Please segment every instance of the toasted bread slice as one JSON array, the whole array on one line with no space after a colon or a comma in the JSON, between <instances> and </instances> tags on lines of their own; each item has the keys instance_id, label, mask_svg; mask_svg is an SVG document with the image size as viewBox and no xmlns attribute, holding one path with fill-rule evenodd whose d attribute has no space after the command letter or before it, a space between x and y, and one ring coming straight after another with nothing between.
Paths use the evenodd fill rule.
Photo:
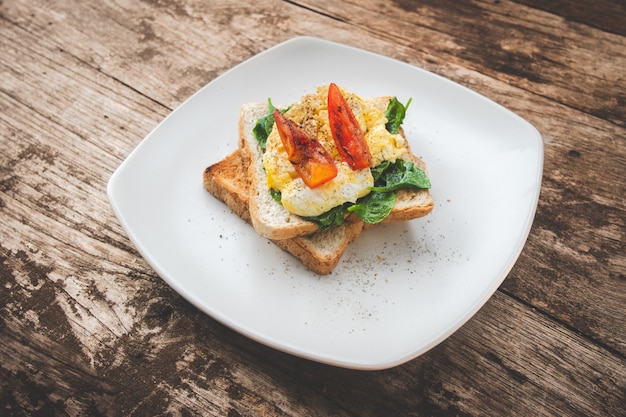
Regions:
<instances>
[{"instance_id":1,"label":"toasted bread slice","mask_svg":"<svg viewBox=\"0 0 626 417\"><path fill-rule=\"evenodd\" d=\"M239 125L239 146L249 167L250 188L249 209L252 224L259 234L273 240L285 239L314 233L319 230L315 224L289 212L286 208L274 201L267 189L267 179L262 161L262 151L253 134L253 129L258 119L268 114L268 107L266 103L249 103L242 106ZM415 189L413 190L400 190L397 195L396 202L392 211L385 221L401 221L413 219L424 216L432 210L434 206L430 191L426 189ZM384 112L390 97L377 97L365 99ZM425 169L425 164L407 148L405 159L412 160L420 167ZM361 221L354 219L350 215L350 221Z\"/></svg>"},{"instance_id":2,"label":"toasted bread slice","mask_svg":"<svg viewBox=\"0 0 626 417\"><path fill-rule=\"evenodd\" d=\"M337 227L325 232L318 232L311 235L273 241L279 247L297 258L311 270L319 274L324 275L331 273L340 260L350 242L356 239L361 233L364 225L360 222L346 222L343 226ZM247 175L247 163L238 150L221 161L206 168L203 174L203 182L204 188L217 198L223 202L240 217L247 222L251 221L248 207L250 182Z\"/></svg>"},{"instance_id":3,"label":"toasted bread slice","mask_svg":"<svg viewBox=\"0 0 626 417\"><path fill-rule=\"evenodd\" d=\"M259 234L272 240L283 239L312 234L319 231L318 227L313 223L291 213L285 208L274 200L268 191L266 176L262 161L263 152L252 133L257 120L266 115L268 111L267 103L249 103L242 106L239 122L239 147L242 151L242 156L247 159L248 175L250 179L250 198L249 207L252 225Z\"/></svg>"},{"instance_id":4,"label":"toasted bread slice","mask_svg":"<svg viewBox=\"0 0 626 417\"><path fill-rule=\"evenodd\" d=\"M233 212L249 224L251 220L248 207L249 201L249 186L250 182L246 174L246 166L239 150L237 150L222 160L206 168L203 174L203 185L205 189L215 197L226 204Z\"/></svg>"}]
</instances>

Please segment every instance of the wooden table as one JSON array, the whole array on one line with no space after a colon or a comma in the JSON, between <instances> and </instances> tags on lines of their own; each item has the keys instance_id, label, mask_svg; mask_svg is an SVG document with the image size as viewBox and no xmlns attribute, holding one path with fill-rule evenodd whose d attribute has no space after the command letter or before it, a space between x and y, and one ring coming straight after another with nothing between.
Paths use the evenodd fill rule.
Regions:
<instances>
[{"instance_id":1,"label":"wooden table","mask_svg":"<svg viewBox=\"0 0 626 417\"><path fill-rule=\"evenodd\" d=\"M187 0L125 1L14 0L0 2L0 415L92 416L195 415L332 416L616 416L625 414L626 392L626 3L620 0L543 2L537 0L499 1L277 1ZM106 183L116 168L156 125L191 94L233 66L278 43L299 35L315 36L383 54L439 74L472 89L519 114L541 130L545 145L543 183L534 225L518 261L498 291L471 320L444 342L409 363L383 371L358 371L329 366L291 356L252 341L209 318L172 290L141 258L114 215L106 195Z\"/></svg>"}]
</instances>

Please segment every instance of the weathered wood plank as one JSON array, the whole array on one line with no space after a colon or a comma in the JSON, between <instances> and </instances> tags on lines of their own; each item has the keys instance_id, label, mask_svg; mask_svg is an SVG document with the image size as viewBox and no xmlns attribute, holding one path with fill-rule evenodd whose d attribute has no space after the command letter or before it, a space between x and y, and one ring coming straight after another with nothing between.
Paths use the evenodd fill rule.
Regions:
<instances>
[{"instance_id":1,"label":"weathered wood plank","mask_svg":"<svg viewBox=\"0 0 626 417\"><path fill-rule=\"evenodd\" d=\"M409 363L391 370L366 373L335 368L298 359L259 345L218 325L165 288L157 291L153 288L146 291L159 297L144 301L147 309L125 334L91 348L96 360L89 360L84 354L86 348L75 331L63 329L66 317L86 323L84 317L61 312L64 295L58 292L50 300L50 328L19 329L16 323L7 323L3 313L3 356L12 359L2 364L4 374L21 382L16 388L54 393L41 396L39 405L28 403L10 388L9 398L24 409L40 410L43 406L69 410L76 408L85 412L91 407L102 413L116 411L123 415L158 415L171 412L222 416L235 411L243 415L257 409L259 415L350 415L371 416L390 411L408 415L421 413L464 415L619 415L626 379L626 365L623 359L606 352L586 339L553 323L551 319L499 293L461 330L432 351ZM60 336L64 345L59 352L84 352L73 358L43 357L36 352L46 351L45 346L57 346L50 338ZM47 369L51 366L58 368L69 366L77 371L64 373L27 372L31 369ZM41 336L27 338L33 344L24 350L17 341L32 332ZM21 287L23 293L44 291L51 283L35 288ZM87 386L93 388L81 398L72 393ZM63 381L63 389L52 389L58 381ZM73 402L63 397L64 388Z\"/></svg>"},{"instance_id":2,"label":"weathered wood plank","mask_svg":"<svg viewBox=\"0 0 626 417\"><path fill-rule=\"evenodd\" d=\"M573 26L557 16L539 12L508 2L423 2L387 5L374 3L316 2L309 4L300 2L303 6L334 16L345 24L333 23L336 28L335 39L403 58L401 47L410 48L414 64L416 56L442 64L457 64L480 72L622 125L626 119L626 100L614 85L624 84L623 69L626 65L625 38L583 26ZM130 5L116 13L114 5L99 3L77 8L60 1L54 14L24 15L18 8L6 11L6 17L27 27L37 28L46 37L105 72L134 86L147 95L171 107L181 102L200 86L241 60L276 43L264 41L281 30L279 40L303 33L325 37L328 21L288 4L278 8L260 2L255 8L220 3L192 2L169 13L145 9L142 4ZM365 35L371 30L393 43L372 43ZM394 25L387 25L377 18L382 12L394 19ZM253 30L267 33L267 37L246 37ZM63 37L79 37L79 43L68 43ZM482 24L474 25L473 15L480 15ZM94 40L106 38L107 44L93 45ZM164 94L174 95L174 103L168 103ZM72 31L62 30L66 23L71 22ZM227 39L219 35L230 29ZM100 23L94 27L90 22L95 19ZM90 41L89 30L94 34Z\"/></svg>"},{"instance_id":3,"label":"weathered wood plank","mask_svg":"<svg viewBox=\"0 0 626 417\"><path fill-rule=\"evenodd\" d=\"M365 27L395 44L408 47L440 64L450 63L474 70L537 94L543 95L555 101L611 121L622 126L626 126L626 99L623 87L626 83L623 70L626 66L626 38L585 26L572 24L557 16L524 7L512 2L436 0L418 2L395 1L390 4L377 2L297 2L307 8L332 16L354 27ZM382 13L391 19L393 24L378 18ZM386 54L394 55L393 49Z\"/></svg>"},{"instance_id":4,"label":"weathered wood plank","mask_svg":"<svg viewBox=\"0 0 626 417\"><path fill-rule=\"evenodd\" d=\"M620 0L584 1L559 0L547 2L539 0L517 0L514 2L526 5L535 9L544 10L556 15L560 16L570 21L576 22L593 27L622 36L626 36L626 3Z\"/></svg>"},{"instance_id":5,"label":"weathered wood plank","mask_svg":"<svg viewBox=\"0 0 626 417\"><path fill-rule=\"evenodd\" d=\"M339 380L333 384L328 378L329 374L316 375L306 372L298 378L313 378L311 385L318 385L327 392L338 389L337 401L347 407L356 403L367 403L375 400L367 398L354 399L356 393L366 392L373 387L387 400L379 399L378 410L393 409L404 415L410 415L413 410L421 410L426 415L525 415L542 416L565 415L619 415L624 396L624 382L620 380L626 370L624 361L616 356L613 369L602 368L606 352L581 337L569 332L534 310L500 294L496 294L477 315L457 333L426 355L391 371L384 371L365 375L343 370L327 371ZM368 415L369 404L362 409L353 410L356 415ZM594 383L578 385L582 375ZM506 317L501 316L501 311L512 313ZM558 386L548 382L559 380ZM395 403L401 396L401 404Z\"/></svg>"},{"instance_id":6,"label":"weathered wood plank","mask_svg":"<svg viewBox=\"0 0 626 417\"><path fill-rule=\"evenodd\" d=\"M626 397L624 251L626 147L624 125L614 119L624 108L602 114L595 98L587 105L571 105L608 84L592 80L573 90L552 74L541 92L522 74L501 72L496 65L507 56L489 56L477 50L466 56L447 43L477 42L476 32L466 41L444 17L440 5L424 1L419 14L400 4L384 5L362 2L324 7L315 12L274 0L246 6L233 2L57 2L0 2L0 363L2 411L14 415L339 415L621 415ZM473 88L523 115L540 128L546 140L546 169L537 220L522 256L499 292L460 331L424 356L392 370L364 373L321 365L280 353L244 338L206 317L166 286L138 255L113 216L104 192L108 176L134 147L172 108L217 74L265 48L296 34L311 34L345 42L424 66ZM513 5L472 2L453 12L462 28L473 28L476 8L502 31L506 22L533 29L540 20L559 23L545 33L562 33L576 40L590 29L560 24L554 16ZM593 41L572 52L582 57L615 38L594 30ZM584 64L564 61L565 77L583 70ZM383 25L378 16L382 13L398 17L399 26ZM434 40L425 48L407 41L412 38ZM538 56L539 68L550 60Z\"/></svg>"},{"instance_id":7,"label":"weathered wood plank","mask_svg":"<svg viewBox=\"0 0 626 417\"><path fill-rule=\"evenodd\" d=\"M519 113L526 113L528 119L536 125L543 134L545 143L544 175L539 204L530 236L517 264L503 284L504 290L551 314L576 329L625 354L626 350L626 329L622 324L626 319L626 294L624 280L626 268L626 175L626 130L613 124L535 96L519 95L504 86L492 83L478 87L489 95L494 89L511 92L504 105Z\"/></svg>"},{"instance_id":8,"label":"weathered wood plank","mask_svg":"<svg viewBox=\"0 0 626 417\"><path fill-rule=\"evenodd\" d=\"M581 95L577 92L561 97L545 97L543 92L529 91L532 87L521 77L510 78L483 66L476 68L484 73L468 70L461 64L476 67L476 63L450 46L448 40L459 31L445 18L443 7L424 2L419 13L388 5L383 11L397 19L397 27L386 28L383 34L374 17L382 11L379 5L361 2L357 5L318 3L312 5L345 21L333 36L359 46L364 31L349 32L356 23L376 30L395 43L371 39L366 46L375 51L388 53L409 62L427 61L429 67L500 102L533 122L547 138L544 183L534 234L529 238L537 245L529 245L522 256L534 265L519 273L516 269L504 286L516 296L560 316L570 325L590 334L624 354L624 329L615 318L626 315L618 302L606 309L602 301L612 295L623 301L623 257L616 255L604 260L605 248L616 254L623 253L624 213L626 209L623 175L626 129L558 103ZM30 30L40 31L40 45L56 54L75 56L89 66L97 65L99 78L112 76L170 109L209 79L193 76L172 78L172 74L183 73L185 67L202 68L201 74L215 74L269 45L256 44L242 32L230 50L232 57L215 54L218 31L230 31L240 18L270 38L276 29L260 16L250 22L250 6L234 6L224 2L212 6L190 3L183 10L147 9L138 3L116 11L115 5L104 3L84 5L85 10L59 2L57 12L50 9L34 16L18 17L20 9L11 11L9 18ZM470 14L478 8L481 18L496 22L489 27L504 29L507 13L517 17L521 12L508 6L465 2L445 12L459 15L455 25L474 30L469 38L478 43L478 33L471 27ZM307 22L306 28L320 32L327 19L287 5L292 16L273 18L284 25L286 37ZM534 42L545 43L549 33L566 33L563 22L550 15L523 16L528 29L544 27ZM93 29L77 17L103 15L103 24ZM69 44L76 29L66 32L57 30L62 25L83 30L79 43ZM108 27L127 28L107 37L107 43L100 42L101 31ZM150 30L129 18L149 12ZM573 258L578 259L576 268L564 276L559 271ZM47 80L34 76L28 81L33 83L32 92L41 89ZM541 284L524 284L526 274L536 271ZM169 52L156 54L160 59L140 53L140 47ZM173 45L182 44L187 36L194 40L186 50L175 50ZM128 136L134 144L149 130L144 126L135 137ZM108 129L118 128L100 119L91 122ZM84 112L75 112L70 120L87 120ZM567 79L553 73L549 86ZM70 98L60 106L64 113L72 110ZM55 107L47 105L49 118L58 118ZM124 120L128 130L143 118ZM560 220L568 211L574 213L565 225ZM575 62L574 68L582 66L586 60L578 59L562 63ZM131 146L116 154L120 161ZM559 61L560 48L550 52ZM36 70L24 68L24 74L37 74ZM593 174L599 166L605 167L603 174ZM458 42L469 42L466 31ZM261 3L256 10L262 11L270 6ZM102 132L103 137L116 137L110 132ZM547 65L537 58L538 69ZM508 34L510 43L519 34ZM583 42L582 36L575 34L575 41ZM589 90L585 81L577 87ZM615 52L616 46L610 46L607 54ZM480 59L495 62L490 55ZM602 88L613 91L608 85L609 78ZM422 37L422 42L405 42ZM19 38L7 41L19 45ZM582 171L590 173L584 176L577 175ZM147 36L150 31L160 35Z\"/></svg>"},{"instance_id":9,"label":"weathered wood plank","mask_svg":"<svg viewBox=\"0 0 626 417\"><path fill-rule=\"evenodd\" d=\"M2 6L5 18L31 30L40 31L42 37L58 45L66 45L67 51L162 103L174 107L199 87L236 63L284 39L303 33L325 37L329 23L333 25L335 39L402 58L402 46L410 49L415 63L415 57L441 65L449 63L469 68L622 125L626 119L626 106L622 90L613 86L624 85L623 69L626 65L626 41L621 37L582 25L573 25L557 16L527 8L511 2L466 1L460 2L428 1L386 4L373 2L328 2L300 3L301 8L288 4L278 7L272 2L259 2L254 7L227 3L188 2L182 7L148 9L142 3L119 6L102 2L75 7L60 0L34 13L26 13L20 3ZM343 24L306 12L310 9L333 16ZM371 31L390 42L378 42L366 36ZM393 26L378 18L383 13L393 20ZM161 96L165 88L174 102ZM480 16L482 25L475 25L475 15ZM107 43L94 43L105 38Z\"/></svg>"}]
</instances>

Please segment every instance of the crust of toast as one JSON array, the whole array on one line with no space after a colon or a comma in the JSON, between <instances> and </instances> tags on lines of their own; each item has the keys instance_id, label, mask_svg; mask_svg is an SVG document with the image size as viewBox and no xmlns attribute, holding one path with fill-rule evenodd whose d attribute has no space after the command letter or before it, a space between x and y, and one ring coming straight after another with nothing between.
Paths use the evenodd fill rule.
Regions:
<instances>
[{"instance_id":1,"label":"crust of toast","mask_svg":"<svg viewBox=\"0 0 626 417\"><path fill-rule=\"evenodd\" d=\"M245 221L249 223L251 222L248 206L249 202L249 181L247 175L242 175L241 171L246 166L239 150L237 150L225 158L221 161L210 166L205 169L203 175L203 185L205 189L215 197L226 204L232 211Z\"/></svg>"},{"instance_id":2,"label":"crust of toast","mask_svg":"<svg viewBox=\"0 0 626 417\"><path fill-rule=\"evenodd\" d=\"M363 227L362 222L347 222L342 226L337 227L325 232L318 232L310 235L272 241L279 247L298 259L311 270L321 275L330 274L336 266L350 243L361 235ZM206 190L218 199L225 203L229 208L246 222L252 223L248 206L250 200L249 195L250 182L246 174L247 159L242 156L242 152L237 150L221 161L206 168L203 173L203 185Z\"/></svg>"},{"instance_id":3,"label":"crust of toast","mask_svg":"<svg viewBox=\"0 0 626 417\"><path fill-rule=\"evenodd\" d=\"M242 156L247 164L250 181L249 211L251 224L259 234L273 240L287 239L299 236L308 235L318 231L317 225L291 213L281 205L274 201L267 189L267 180L262 162L262 151L252 132L257 120L267 114L268 108L267 103L249 103L242 106L239 124L239 146ZM425 216L432 211L434 204L429 190L425 189L417 190L401 190L397 193L395 205L390 214L384 221L388 222L409 220ZM384 112L391 97L375 97L366 99ZM404 159L412 160L419 167L426 169L425 163L409 151ZM350 215L348 221L357 222L356 216Z\"/></svg>"}]
</instances>

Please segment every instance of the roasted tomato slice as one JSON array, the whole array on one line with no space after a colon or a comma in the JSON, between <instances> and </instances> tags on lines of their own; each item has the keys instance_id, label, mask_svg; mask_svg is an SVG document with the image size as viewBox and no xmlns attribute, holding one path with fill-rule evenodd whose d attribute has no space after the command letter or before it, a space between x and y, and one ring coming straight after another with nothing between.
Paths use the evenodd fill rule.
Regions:
<instances>
[{"instance_id":1,"label":"roasted tomato slice","mask_svg":"<svg viewBox=\"0 0 626 417\"><path fill-rule=\"evenodd\" d=\"M337 176L338 172L337 168L331 156L321 143L312 140L308 134L294 122L288 119L278 110L274 110L273 116L282 142L287 152L289 160L306 185L311 188L317 187L331 180Z\"/></svg>"},{"instance_id":2,"label":"roasted tomato slice","mask_svg":"<svg viewBox=\"0 0 626 417\"><path fill-rule=\"evenodd\" d=\"M332 135L340 156L353 170L368 168L372 166L372 159L368 145L355 117L347 102L336 84L331 83L328 92L328 114L330 127Z\"/></svg>"}]
</instances>

